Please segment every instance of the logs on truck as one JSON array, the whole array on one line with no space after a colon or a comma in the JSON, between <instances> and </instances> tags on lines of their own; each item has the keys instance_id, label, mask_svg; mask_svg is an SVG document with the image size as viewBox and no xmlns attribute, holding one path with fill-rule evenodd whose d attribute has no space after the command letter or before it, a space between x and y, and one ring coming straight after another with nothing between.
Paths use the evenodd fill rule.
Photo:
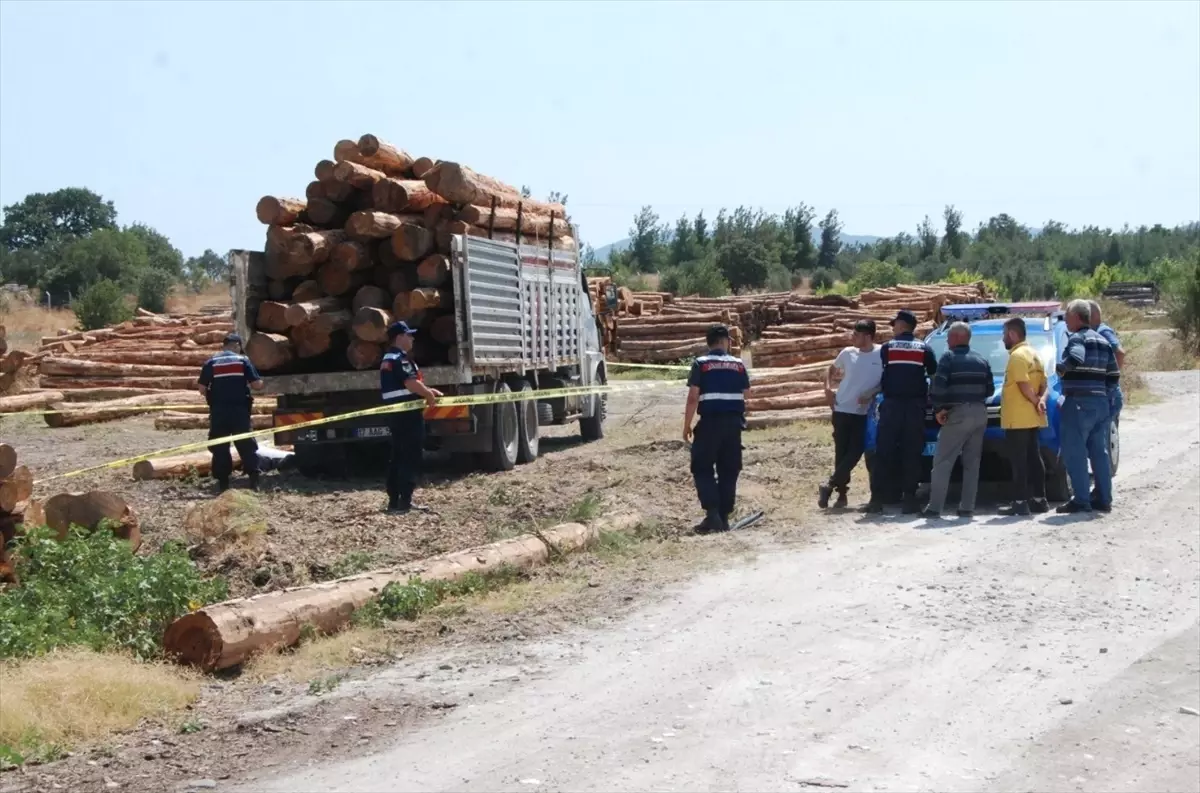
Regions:
<instances>
[{"instance_id":1,"label":"logs on truck","mask_svg":"<svg viewBox=\"0 0 1200 793\"><path fill-rule=\"evenodd\" d=\"M26 366L37 365L39 388L0 397L0 413L33 410L62 410L62 414L46 414L46 423L54 428L123 418L174 404L204 404L195 389L201 365L221 348L224 337L234 329L228 308L212 307L203 314L156 314L140 309L133 319L112 327L86 331L60 330L57 335L43 337L37 352L26 360Z\"/></svg>"},{"instance_id":2,"label":"logs on truck","mask_svg":"<svg viewBox=\"0 0 1200 793\"><path fill-rule=\"evenodd\" d=\"M266 196L256 208L258 219L268 226L264 251L268 280L251 315L253 332L246 351L260 371L272 373L371 369L377 367L386 346L386 326L399 319L418 329L413 356L420 365L449 364L457 357L450 244L454 235L472 235L549 250L577 250L563 205L523 197L518 189L457 163L414 156L370 133L356 140L341 140L333 147L333 159L318 162L301 199Z\"/></svg>"}]
</instances>

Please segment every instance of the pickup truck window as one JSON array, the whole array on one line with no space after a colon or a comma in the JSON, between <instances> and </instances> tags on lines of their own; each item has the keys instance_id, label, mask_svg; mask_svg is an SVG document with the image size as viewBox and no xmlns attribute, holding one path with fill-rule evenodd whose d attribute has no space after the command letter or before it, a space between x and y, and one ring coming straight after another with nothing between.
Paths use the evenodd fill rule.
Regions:
<instances>
[{"instance_id":1,"label":"pickup truck window","mask_svg":"<svg viewBox=\"0 0 1200 793\"><path fill-rule=\"evenodd\" d=\"M970 348L987 358L994 374L1002 377L1007 365L1008 353L1004 346L1001 334L982 334L971 337ZM1028 334L1027 340L1035 349L1042 361L1048 376L1054 373L1057 355L1054 339L1050 333L1041 331ZM939 335L928 339L928 344L938 358L947 351L947 336Z\"/></svg>"}]
</instances>

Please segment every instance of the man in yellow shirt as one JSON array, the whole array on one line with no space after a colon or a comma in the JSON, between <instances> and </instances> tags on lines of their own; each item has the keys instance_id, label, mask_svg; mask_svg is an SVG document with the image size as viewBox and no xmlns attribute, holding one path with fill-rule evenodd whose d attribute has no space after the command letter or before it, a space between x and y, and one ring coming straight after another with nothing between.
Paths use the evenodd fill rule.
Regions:
<instances>
[{"instance_id":1,"label":"man in yellow shirt","mask_svg":"<svg viewBox=\"0 0 1200 793\"><path fill-rule=\"evenodd\" d=\"M1047 426L1045 406L1041 398L1048 386L1044 366L1035 349L1026 342L1026 322L1017 316L1004 323L1003 341L1009 352L1001 398L1001 425L1004 430L1013 476L1013 501L1011 506L1000 510L1003 515L1028 515L1032 512L1043 513L1048 511L1045 487L1045 467L1040 453L1039 430Z\"/></svg>"}]
</instances>

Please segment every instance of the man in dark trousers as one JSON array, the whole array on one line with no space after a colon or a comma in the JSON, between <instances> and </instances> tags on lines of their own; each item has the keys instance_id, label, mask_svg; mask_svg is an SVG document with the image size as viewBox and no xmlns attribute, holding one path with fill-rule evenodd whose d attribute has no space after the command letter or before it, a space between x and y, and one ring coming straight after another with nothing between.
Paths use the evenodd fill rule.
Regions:
<instances>
[{"instance_id":1,"label":"man in dark trousers","mask_svg":"<svg viewBox=\"0 0 1200 793\"><path fill-rule=\"evenodd\" d=\"M870 404L879 392L881 369L878 347L875 343L876 326L874 320L865 319L856 321L852 345L843 349L826 372L825 394L832 410L832 425L835 448L834 471L826 484L820 486L818 492L818 506L823 509L828 508L831 495L836 491L838 495L834 508L845 508L848 502L848 490L851 474L864 452L867 416ZM835 392L832 380L836 372L841 378Z\"/></svg>"},{"instance_id":2,"label":"man in dark trousers","mask_svg":"<svg viewBox=\"0 0 1200 793\"><path fill-rule=\"evenodd\" d=\"M695 359L688 380L689 390L685 410L683 436L685 442L691 442L691 469L705 518L697 527L697 533L727 532L735 504L737 480L742 466L742 433L744 426L745 402L750 386L747 370L742 360L729 354L730 336L727 326L719 325L709 329L706 339L710 351ZM698 412L700 419L693 432L692 422Z\"/></svg>"},{"instance_id":3,"label":"man in dark trousers","mask_svg":"<svg viewBox=\"0 0 1200 793\"><path fill-rule=\"evenodd\" d=\"M208 437L214 439L251 431L251 390L260 390L265 386L255 366L243 353L241 336L233 332L225 337L222 350L203 364L198 381L199 390L205 397L210 409L210 427ZM233 465L228 441L209 446L212 457L212 474L222 492L228 488ZM251 489L257 489L259 477L256 441L252 438L233 441L241 459L243 470L247 473Z\"/></svg>"},{"instance_id":4,"label":"man in dark trousers","mask_svg":"<svg viewBox=\"0 0 1200 793\"><path fill-rule=\"evenodd\" d=\"M414 508L412 497L421 469L425 432L424 418L422 409L409 409L389 414L389 427L391 438L391 453L388 468L386 485L388 497L387 511L405 513ZM442 393L425 385L418 366L410 357L416 331L400 320L390 325L386 331L391 345L383 357L380 367L381 399L387 405L397 405L424 400L427 407L433 407Z\"/></svg>"},{"instance_id":5,"label":"man in dark trousers","mask_svg":"<svg viewBox=\"0 0 1200 793\"><path fill-rule=\"evenodd\" d=\"M871 474L871 498L863 510L869 514L881 513L885 502L898 491L903 500L903 512L909 515L921 511L916 496L920 476L928 386L927 376L931 377L936 371L937 363L935 355L924 342L913 337L918 320L912 311L903 308L892 321L894 337L880 346L882 403L880 407L876 441L876 457Z\"/></svg>"}]
</instances>

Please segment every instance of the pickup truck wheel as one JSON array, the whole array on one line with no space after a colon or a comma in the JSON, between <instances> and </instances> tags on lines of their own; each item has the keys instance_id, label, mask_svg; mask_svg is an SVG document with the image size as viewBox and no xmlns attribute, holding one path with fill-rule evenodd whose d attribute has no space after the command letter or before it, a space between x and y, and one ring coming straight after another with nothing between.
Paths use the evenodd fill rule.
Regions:
<instances>
[{"instance_id":1,"label":"pickup truck wheel","mask_svg":"<svg viewBox=\"0 0 1200 793\"><path fill-rule=\"evenodd\" d=\"M579 419L581 436L584 441L594 441L602 439L604 435L603 425L607 414L607 393L592 396L598 401L593 416ZM598 384L606 385L606 377L602 371Z\"/></svg>"},{"instance_id":2,"label":"pickup truck wheel","mask_svg":"<svg viewBox=\"0 0 1200 793\"><path fill-rule=\"evenodd\" d=\"M531 398L527 398L522 401L516 403L518 415L518 442L516 462L520 464L528 463L537 459L539 452L539 427L538 400ZM534 391L532 384L526 381L521 384L519 390L520 396L531 397Z\"/></svg>"},{"instance_id":3,"label":"pickup truck wheel","mask_svg":"<svg viewBox=\"0 0 1200 793\"><path fill-rule=\"evenodd\" d=\"M493 471L507 471L512 469L517 461L520 431L519 433L518 402L503 402L490 406L493 412L491 434L492 448L483 455L486 468ZM494 393L509 395L512 391L507 384L500 383Z\"/></svg>"},{"instance_id":4,"label":"pickup truck wheel","mask_svg":"<svg viewBox=\"0 0 1200 793\"><path fill-rule=\"evenodd\" d=\"M1118 469L1120 457L1120 446L1119 419L1110 422L1109 445L1111 475L1115 476Z\"/></svg>"}]
</instances>

